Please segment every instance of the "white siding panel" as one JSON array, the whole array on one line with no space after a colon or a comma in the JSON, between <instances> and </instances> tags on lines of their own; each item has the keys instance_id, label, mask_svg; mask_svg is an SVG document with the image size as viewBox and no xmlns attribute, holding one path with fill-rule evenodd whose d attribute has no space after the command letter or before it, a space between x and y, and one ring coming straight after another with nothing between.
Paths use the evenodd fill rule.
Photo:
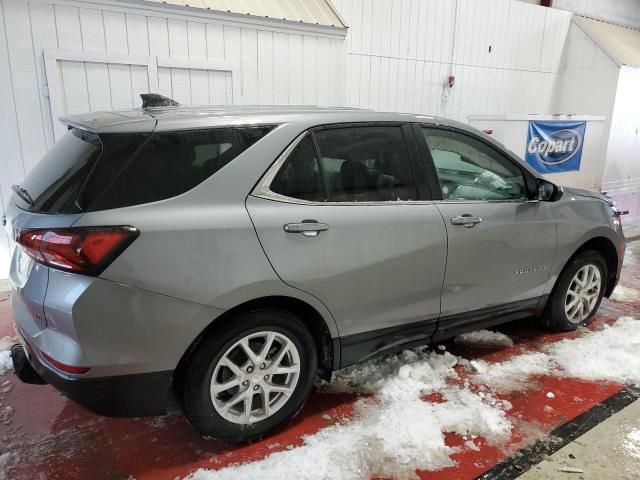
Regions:
<instances>
[{"instance_id":1,"label":"white siding panel","mask_svg":"<svg viewBox=\"0 0 640 480\"><path fill-rule=\"evenodd\" d=\"M330 90L331 86L331 73L330 69L331 61L331 41L327 38L317 38L316 74L317 88L317 97L316 104L325 106L331 104L331 94Z\"/></svg>"},{"instance_id":2,"label":"white siding panel","mask_svg":"<svg viewBox=\"0 0 640 480\"><path fill-rule=\"evenodd\" d=\"M512 0L398 0L378 1L341 0L342 12L351 26L345 45L348 75L346 92L348 105L380 109L438 114L466 122L468 115L486 113L547 113L552 107L555 79L553 75L559 71L570 15L566 13ZM449 90L446 102L443 96L448 76L453 71L456 86Z\"/></svg>"},{"instance_id":3,"label":"white siding panel","mask_svg":"<svg viewBox=\"0 0 640 480\"><path fill-rule=\"evenodd\" d=\"M331 105L345 105L345 87L346 73L344 65L344 61L345 57L344 53L343 42L336 39L331 39L331 46L330 75L330 87Z\"/></svg>"},{"instance_id":4,"label":"white siding panel","mask_svg":"<svg viewBox=\"0 0 640 480\"><path fill-rule=\"evenodd\" d=\"M226 76L225 72L213 71L208 72L209 84L209 100L212 105L226 105L232 103L232 97L227 91L226 80Z\"/></svg>"},{"instance_id":5,"label":"white siding panel","mask_svg":"<svg viewBox=\"0 0 640 480\"><path fill-rule=\"evenodd\" d=\"M64 86L64 100L66 108L65 114L73 114L89 111L89 102L88 95L87 80L84 62L66 61L60 61L59 66L62 76L62 83Z\"/></svg>"},{"instance_id":6,"label":"white siding panel","mask_svg":"<svg viewBox=\"0 0 640 480\"><path fill-rule=\"evenodd\" d=\"M54 145L54 132L50 104L48 98L47 78L44 66L43 49L48 48L58 48L58 41L55 22L50 21L54 14L54 6L42 3L29 3L32 31L34 60L37 73L37 79L40 97L41 113L46 142L46 147L49 148ZM35 24L36 28L32 28Z\"/></svg>"},{"instance_id":7,"label":"white siding panel","mask_svg":"<svg viewBox=\"0 0 640 480\"><path fill-rule=\"evenodd\" d=\"M169 45L170 49L170 55L173 57L188 57L189 55L187 27L187 22L183 20L172 19L168 20Z\"/></svg>"},{"instance_id":8,"label":"white siding panel","mask_svg":"<svg viewBox=\"0 0 640 480\"><path fill-rule=\"evenodd\" d=\"M17 120L22 146L22 153L25 171L28 171L40 158L46 150L46 143L41 110L37 77L32 40L30 33L30 22L29 7L26 2L10 0L4 2L4 9L7 46L12 83L17 89L14 95Z\"/></svg>"},{"instance_id":9,"label":"white siding panel","mask_svg":"<svg viewBox=\"0 0 640 480\"><path fill-rule=\"evenodd\" d=\"M289 66L289 104L295 105L299 105L303 104L303 74L302 70L303 54L302 36L298 35L289 35Z\"/></svg>"},{"instance_id":10,"label":"white siding panel","mask_svg":"<svg viewBox=\"0 0 640 480\"><path fill-rule=\"evenodd\" d=\"M230 61L236 61L241 62L242 57L241 38L241 28L224 26L224 46L225 60ZM242 71L232 77L233 87L233 103L240 103L243 93L242 77L244 76L244 71Z\"/></svg>"},{"instance_id":11,"label":"white siding panel","mask_svg":"<svg viewBox=\"0 0 640 480\"><path fill-rule=\"evenodd\" d=\"M258 31L258 49L257 53L258 71L259 104L274 105L274 53L273 32L265 31Z\"/></svg>"},{"instance_id":12,"label":"white siding panel","mask_svg":"<svg viewBox=\"0 0 640 480\"><path fill-rule=\"evenodd\" d=\"M89 105L89 110L93 111L108 110L112 109L111 94L111 90L108 66L104 63L92 63L85 63L86 76Z\"/></svg>"},{"instance_id":13,"label":"white siding panel","mask_svg":"<svg viewBox=\"0 0 640 480\"><path fill-rule=\"evenodd\" d=\"M224 42L224 29L222 25L206 24L206 31L207 53L209 59L225 59Z\"/></svg>"},{"instance_id":14,"label":"white siding panel","mask_svg":"<svg viewBox=\"0 0 640 480\"><path fill-rule=\"evenodd\" d=\"M242 102L246 104L258 104L258 52L257 48L258 36L256 30L243 28L241 32L241 50L242 72Z\"/></svg>"},{"instance_id":15,"label":"white siding panel","mask_svg":"<svg viewBox=\"0 0 640 480\"><path fill-rule=\"evenodd\" d=\"M289 101L289 54L288 35L283 33L274 32L273 36L274 76L274 104L287 104Z\"/></svg>"},{"instance_id":16,"label":"white siding panel","mask_svg":"<svg viewBox=\"0 0 640 480\"><path fill-rule=\"evenodd\" d=\"M11 194L11 185L20 181L24 177L25 172L21 148L21 141L14 101L13 84L10 72L10 66L6 39L4 11L7 7L3 5L4 8L0 9L0 103L2 115L0 115L0 172L0 191L3 201L3 205L7 204Z\"/></svg>"},{"instance_id":17,"label":"white siding panel","mask_svg":"<svg viewBox=\"0 0 640 480\"><path fill-rule=\"evenodd\" d=\"M317 103L317 50L316 37L307 36L303 36L303 51L302 65L303 77L303 104L310 104L312 105Z\"/></svg>"},{"instance_id":18,"label":"white siding panel","mask_svg":"<svg viewBox=\"0 0 640 480\"><path fill-rule=\"evenodd\" d=\"M54 16L57 28L58 46L62 49L83 49L79 18L79 13L78 8L61 5L55 5L55 14Z\"/></svg>"},{"instance_id":19,"label":"white siding panel","mask_svg":"<svg viewBox=\"0 0 640 480\"><path fill-rule=\"evenodd\" d=\"M170 68L170 72L172 89L172 93L171 98L175 99L177 102L188 105L192 104L190 69L180 68Z\"/></svg>"},{"instance_id":20,"label":"white siding panel","mask_svg":"<svg viewBox=\"0 0 640 480\"><path fill-rule=\"evenodd\" d=\"M149 55L149 35L147 29L147 24L146 17L139 15L126 14L125 18L126 34L128 49L128 53L132 55Z\"/></svg>"},{"instance_id":21,"label":"white siding panel","mask_svg":"<svg viewBox=\"0 0 640 480\"><path fill-rule=\"evenodd\" d=\"M188 44L188 54L189 58L207 58L206 25L199 22L187 22Z\"/></svg>"},{"instance_id":22,"label":"white siding panel","mask_svg":"<svg viewBox=\"0 0 640 480\"><path fill-rule=\"evenodd\" d=\"M166 57L170 55L169 43L168 26L167 20L163 18L153 17L149 17L147 20L148 33L149 37L148 39L150 56L151 55Z\"/></svg>"},{"instance_id":23,"label":"white siding panel","mask_svg":"<svg viewBox=\"0 0 640 480\"><path fill-rule=\"evenodd\" d=\"M128 53L128 40L126 20L124 13L105 11L103 14L105 29L105 35L107 52L111 53L126 54ZM60 48L64 48L62 44Z\"/></svg>"},{"instance_id":24,"label":"white siding panel","mask_svg":"<svg viewBox=\"0 0 640 480\"><path fill-rule=\"evenodd\" d=\"M138 108L142 106L142 100L140 96L141 93L149 93L150 90L149 85L149 81L148 70L146 66L136 65L131 65L130 67L132 97L132 106ZM206 87L208 89L208 83Z\"/></svg>"},{"instance_id":25,"label":"white siding panel","mask_svg":"<svg viewBox=\"0 0 640 480\"><path fill-rule=\"evenodd\" d=\"M198 70L190 69L190 77L191 105L210 105L210 98L209 73L207 70Z\"/></svg>"}]
</instances>

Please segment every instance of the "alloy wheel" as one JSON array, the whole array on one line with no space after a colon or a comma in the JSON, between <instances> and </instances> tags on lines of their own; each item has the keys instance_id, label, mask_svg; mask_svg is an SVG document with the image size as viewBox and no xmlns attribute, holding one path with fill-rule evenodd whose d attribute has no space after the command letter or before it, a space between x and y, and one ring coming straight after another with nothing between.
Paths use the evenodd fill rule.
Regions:
<instances>
[{"instance_id":1,"label":"alloy wheel","mask_svg":"<svg viewBox=\"0 0 640 480\"><path fill-rule=\"evenodd\" d=\"M294 392L300 376L300 356L298 350L292 340L282 333L273 331L262 331L249 334L234 343L222 356L215 367L211 380L210 391L212 403L217 413L230 422L247 425L264 420L279 410L288 400Z\"/></svg>"},{"instance_id":2,"label":"alloy wheel","mask_svg":"<svg viewBox=\"0 0 640 480\"><path fill-rule=\"evenodd\" d=\"M582 322L589 317L598 301L601 288L601 274L599 268L593 264L587 264L578 270L570 282L565 298L565 312L568 320L573 323L578 324Z\"/></svg>"}]
</instances>

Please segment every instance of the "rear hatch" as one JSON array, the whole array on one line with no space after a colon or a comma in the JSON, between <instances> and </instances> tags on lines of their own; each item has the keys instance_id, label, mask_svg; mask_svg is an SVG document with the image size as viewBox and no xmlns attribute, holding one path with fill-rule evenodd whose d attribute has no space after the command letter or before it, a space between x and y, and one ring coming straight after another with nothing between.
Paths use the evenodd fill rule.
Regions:
<instances>
[{"instance_id":1,"label":"rear hatch","mask_svg":"<svg viewBox=\"0 0 640 480\"><path fill-rule=\"evenodd\" d=\"M46 326L44 304L49 278L49 269L36 261L22 248L16 242L19 232L68 228L82 215L82 209L78 202L83 187L102 150L102 146L96 134L78 129L73 129L57 142L20 185L13 185L14 195L7 206L5 230L9 240L9 250L10 258L9 279L15 293L13 297L13 307L19 317L33 320L22 324L22 328L27 329L26 335L33 335Z\"/></svg>"}]
</instances>

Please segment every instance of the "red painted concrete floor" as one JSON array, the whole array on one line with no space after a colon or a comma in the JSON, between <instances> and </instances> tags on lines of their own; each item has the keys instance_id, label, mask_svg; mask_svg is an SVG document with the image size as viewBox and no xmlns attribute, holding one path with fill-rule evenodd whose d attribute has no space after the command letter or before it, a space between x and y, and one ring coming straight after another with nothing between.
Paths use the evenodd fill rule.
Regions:
<instances>
[{"instance_id":1,"label":"red painted concrete floor","mask_svg":"<svg viewBox=\"0 0 640 480\"><path fill-rule=\"evenodd\" d=\"M4 383L0 378L0 453L7 451L18 452L20 459L16 467L9 471L8 478L33 480L56 479L126 479L132 476L138 480L151 479L157 480L182 478L199 468L219 468L235 463L260 459L272 452L301 444L303 435L314 433L330 423L326 418L348 418L351 414L355 395L314 393L300 414L276 434L260 442L244 446L231 446L202 439L191 429L178 409L165 417L124 419L112 419L95 416L62 396L49 386L34 386L21 384L12 373L6 373ZM555 377L538 377L533 388L501 396L514 404L509 416L515 419L517 427L509 443L498 448L481 443L480 452L467 449L453 456L459 465L437 472L418 472L422 479L473 479L521 448L548 435L553 429L572 419L621 390L624 385L602 382L591 382ZM538 329L532 320L504 326L500 329L515 341L514 347L497 351L453 351L471 359L478 358L494 361L508 358L520 352L524 346L528 351L570 336L566 334L548 334ZM593 326L612 321L622 315L640 316L640 298L638 302L624 304L604 301ZM0 337L13 334L8 294L0 294ZM635 256L629 254L622 281L627 286L640 288L640 269ZM446 441L451 445L463 445L463 438L449 433ZM551 390L556 394L552 401L544 396ZM544 405L551 405L554 409L545 411Z\"/></svg>"}]
</instances>

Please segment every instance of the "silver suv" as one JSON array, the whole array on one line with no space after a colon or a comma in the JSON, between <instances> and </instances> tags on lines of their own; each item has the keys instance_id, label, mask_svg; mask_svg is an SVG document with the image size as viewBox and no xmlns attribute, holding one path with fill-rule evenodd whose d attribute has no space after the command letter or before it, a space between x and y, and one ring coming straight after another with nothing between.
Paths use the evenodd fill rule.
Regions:
<instances>
[{"instance_id":1,"label":"silver suv","mask_svg":"<svg viewBox=\"0 0 640 480\"><path fill-rule=\"evenodd\" d=\"M491 138L463 124L426 116L341 109L295 108L193 108L157 106L152 95L142 109L71 116L63 119L70 129L15 190L5 222L13 244L10 277L13 288L13 306L20 343L12 348L16 372L25 382L48 383L97 414L117 416L161 414L175 393L194 427L204 435L235 442L259 438L299 411L316 377L330 378L332 370L408 347L439 341L467 331L535 315L551 330L572 330L591 321L603 296L611 294L619 276L625 246L619 216L610 202L600 193L557 186L545 180Z\"/></svg>"}]
</instances>

